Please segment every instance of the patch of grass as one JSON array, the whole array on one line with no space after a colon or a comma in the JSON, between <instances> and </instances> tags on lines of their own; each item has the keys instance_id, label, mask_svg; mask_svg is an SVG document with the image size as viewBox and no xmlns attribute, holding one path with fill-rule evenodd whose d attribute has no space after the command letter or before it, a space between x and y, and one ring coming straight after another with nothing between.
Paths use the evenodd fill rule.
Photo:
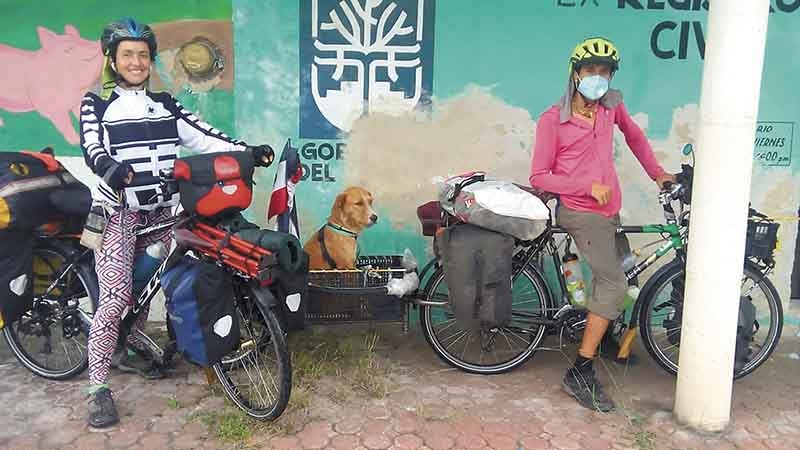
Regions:
<instances>
[{"instance_id":1,"label":"patch of grass","mask_svg":"<svg viewBox=\"0 0 800 450\"><path fill-rule=\"evenodd\" d=\"M636 427L640 428L646 424L646 418L640 414L634 411L630 411L626 411L626 415L631 424Z\"/></svg>"},{"instance_id":2,"label":"patch of grass","mask_svg":"<svg viewBox=\"0 0 800 450\"><path fill-rule=\"evenodd\" d=\"M634 444L638 450L655 450L655 434L651 432L643 430L639 430L634 433Z\"/></svg>"},{"instance_id":3,"label":"patch of grass","mask_svg":"<svg viewBox=\"0 0 800 450\"><path fill-rule=\"evenodd\" d=\"M330 375L340 375L346 368L347 363L353 359L355 352L355 347L353 340L358 338L351 336L339 336L332 333L326 333L315 330L308 332L296 333L290 336L290 347L292 351L292 363L294 371L294 381L296 385L311 385L323 376Z\"/></svg>"},{"instance_id":4,"label":"patch of grass","mask_svg":"<svg viewBox=\"0 0 800 450\"><path fill-rule=\"evenodd\" d=\"M385 380L386 370L375 351L381 337L376 331L362 332L351 332L344 334L329 331L311 330L290 336L290 348L292 348L292 361L294 372L293 382L295 387L306 387L309 392L313 391L315 383L324 376L334 376L351 381L352 388L362 391L375 398L384 398L389 388ZM341 402L347 399L347 392L341 388L337 388L331 396L331 399Z\"/></svg>"},{"instance_id":5,"label":"patch of grass","mask_svg":"<svg viewBox=\"0 0 800 450\"><path fill-rule=\"evenodd\" d=\"M214 413L202 411L197 412L193 413L189 416L189 420L194 421L198 421L202 423L207 426L211 426L214 423L216 415Z\"/></svg>"},{"instance_id":6,"label":"patch of grass","mask_svg":"<svg viewBox=\"0 0 800 450\"><path fill-rule=\"evenodd\" d=\"M311 398L312 394L309 391L307 386L297 386L292 389L290 400L287 409L304 409L310 406L311 402Z\"/></svg>"},{"instance_id":7,"label":"patch of grass","mask_svg":"<svg viewBox=\"0 0 800 450\"><path fill-rule=\"evenodd\" d=\"M376 334L365 336L364 345L364 350L358 359L354 374L353 373L352 383L355 388L362 390L372 397L380 399L384 398L388 390L388 386L386 380L386 370L375 356L375 348L380 337Z\"/></svg>"},{"instance_id":8,"label":"patch of grass","mask_svg":"<svg viewBox=\"0 0 800 450\"><path fill-rule=\"evenodd\" d=\"M215 431L217 436L223 441L236 442L240 442L248 440L251 435L251 429L248 423L249 420L241 412L227 412L218 417Z\"/></svg>"},{"instance_id":9,"label":"patch of grass","mask_svg":"<svg viewBox=\"0 0 800 450\"><path fill-rule=\"evenodd\" d=\"M174 409L178 409L183 407L176 397L175 398L174 396L167 399L167 404L169 408Z\"/></svg>"},{"instance_id":10,"label":"patch of grass","mask_svg":"<svg viewBox=\"0 0 800 450\"><path fill-rule=\"evenodd\" d=\"M279 419L273 422L258 422L253 428L253 434L258 435L263 437L267 436L271 437L275 436L290 435L298 433L303 428L303 423L298 423L285 413Z\"/></svg>"},{"instance_id":11,"label":"patch of grass","mask_svg":"<svg viewBox=\"0 0 800 450\"><path fill-rule=\"evenodd\" d=\"M252 435L252 428L255 422L250 419L241 411L232 409L227 409L220 412L199 412L192 415L192 420L197 420L207 426L214 436L223 441L235 443L241 443L249 440Z\"/></svg>"},{"instance_id":12,"label":"patch of grass","mask_svg":"<svg viewBox=\"0 0 800 450\"><path fill-rule=\"evenodd\" d=\"M648 421L647 417L632 409L622 407L621 410L631 427L629 436L632 441L630 445L638 450L655 450L657 441L657 437L655 433L646 429Z\"/></svg>"}]
</instances>

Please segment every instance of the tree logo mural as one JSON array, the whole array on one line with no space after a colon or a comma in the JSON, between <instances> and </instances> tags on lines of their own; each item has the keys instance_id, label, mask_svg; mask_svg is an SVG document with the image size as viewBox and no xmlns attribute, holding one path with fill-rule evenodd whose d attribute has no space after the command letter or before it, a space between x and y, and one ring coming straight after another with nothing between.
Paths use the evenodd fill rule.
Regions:
<instances>
[{"instance_id":1,"label":"tree logo mural","mask_svg":"<svg viewBox=\"0 0 800 450\"><path fill-rule=\"evenodd\" d=\"M300 21L300 138L332 139L349 130L354 120L364 114L375 112L394 114L407 112L428 103L432 87L434 0L313 0L301 2Z\"/></svg>"}]
</instances>

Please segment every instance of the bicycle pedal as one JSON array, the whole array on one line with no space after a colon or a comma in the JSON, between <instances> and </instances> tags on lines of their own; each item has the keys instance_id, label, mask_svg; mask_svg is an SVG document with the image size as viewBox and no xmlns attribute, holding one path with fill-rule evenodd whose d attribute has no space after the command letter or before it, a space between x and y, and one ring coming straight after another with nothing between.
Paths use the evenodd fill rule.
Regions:
<instances>
[{"instance_id":1,"label":"bicycle pedal","mask_svg":"<svg viewBox=\"0 0 800 450\"><path fill-rule=\"evenodd\" d=\"M621 358L614 355L602 355L600 356L618 365L628 366L632 366L638 364L638 359L635 355L631 354L626 358Z\"/></svg>"}]
</instances>

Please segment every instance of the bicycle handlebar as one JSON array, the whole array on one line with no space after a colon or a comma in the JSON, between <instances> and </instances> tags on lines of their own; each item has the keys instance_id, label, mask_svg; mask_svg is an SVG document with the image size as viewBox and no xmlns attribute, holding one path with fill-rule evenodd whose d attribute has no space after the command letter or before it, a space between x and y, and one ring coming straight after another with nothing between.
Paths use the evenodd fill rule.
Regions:
<instances>
[{"instance_id":1,"label":"bicycle handlebar","mask_svg":"<svg viewBox=\"0 0 800 450\"><path fill-rule=\"evenodd\" d=\"M177 180L174 177L174 168L168 168L166 169L161 169L159 172L159 182L161 194L166 198L169 197L178 192Z\"/></svg>"}]
</instances>

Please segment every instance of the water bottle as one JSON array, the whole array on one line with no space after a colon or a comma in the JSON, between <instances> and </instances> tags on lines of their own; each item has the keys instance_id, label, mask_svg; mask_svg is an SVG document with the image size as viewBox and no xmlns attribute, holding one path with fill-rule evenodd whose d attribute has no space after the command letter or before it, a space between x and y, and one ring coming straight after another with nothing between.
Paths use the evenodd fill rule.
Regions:
<instances>
[{"instance_id":1,"label":"water bottle","mask_svg":"<svg viewBox=\"0 0 800 450\"><path fill-rule=\"evenodd\" d=\"M580 262L577 255L568 251L562 258L562 269L566 282L567 291L573 305L578 306L584 306L586 303L586 294L585 285L582 273Z\"/></svg>"},{"instance_id":2,"label":"water bottle","mask_svg":"<svg viewBox=\"0 0 800 450\"><path fill-rule=\"evenodd\" d=\"M164 244L160 241L152 244L146 248L144 253L137 257L134 263L133 278L133 285L134 295L138 295L149 281L167 255L167 250Z\"/></svg>"},{"instance_id":3,"label":"water bottle","mask_svg":"<svg viewBox=\"0 0 800 450\"><path fill-rule=\"evenodd\" d=\"M623 304L623 310L627 310L630 306L634 304L638 298L641 289L637 286L633 285L628 287L625 294Z\"/></svg>"},{"instance_id":4,"label":"water bottle","mask_svg":"<svg viewBox=\"0 0 800 450\"><path fill-rule=\"evenodd\" d=\"M624 255L622 262L622 267L623 271L627 273L627 272L635 266L636 262L636 257L630 252L629 252Z\"/></svg>"}]
</instances>

